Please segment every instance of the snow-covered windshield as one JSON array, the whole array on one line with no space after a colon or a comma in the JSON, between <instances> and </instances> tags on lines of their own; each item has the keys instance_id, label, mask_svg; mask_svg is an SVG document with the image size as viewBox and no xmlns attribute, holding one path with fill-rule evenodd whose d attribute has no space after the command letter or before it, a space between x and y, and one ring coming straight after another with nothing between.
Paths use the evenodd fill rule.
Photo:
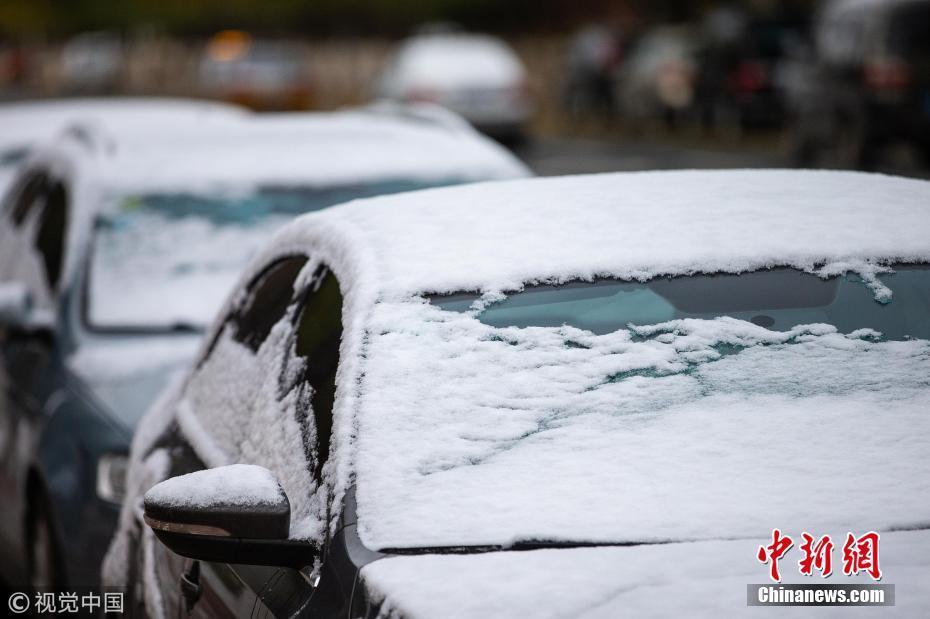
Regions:
<instances>
[{"instance_id":1,"label":"snow-covered windshield","mask_svg":"<svg viewBox=\"0 0 930 619\"><path fill-rule=\"evenodd\" d=\"M877 275L878 280L892 292L892 298L877 300L872 288L855 272L828 278L791 269L774 269L743 274L717 274L655 279L648 282L628 282L612 280L534 286L490 305L477 314L482 323L497 327L554 327L569 325L598 334L606 334L631 325L649 325L685 318L711 319L721 316L728 316L781 332L801 324L826 323L845 333L866 327L878 331L884 339L930 338L930 265L906 265L897 267L891 272ZM432 302L447 310L464 311L479 307L480 295L467 294L434 296Z\"/></svg>"},{"instance_id":2,"label":"snow-covered windshield","mask_svg":"<svg viewBox=\"0 0 930 619\"><path fill-rule=\"evenodd\" d=\"M782 269L737 275L689 276L638 283L613 281L532 287L513 294L463 295L377 302L369 320L354 453L360 534L367 546L379 549L502 545L556 541L607 543L763 537L773 528L843 530L923 527L930 517L929 463L925 455L930 449L930 267L901 265L888 272L853 274L822 268L823 277Z\"/></svg>"},{"instance_id":3,"label":"snow-covered windshield","mask_svg":"<svg viewBox=\"0 0 930 619\"><path fill-rule=\"evenodd\" d=\"M247 192L221 193L168 193L117 196L96 220L85 309L88 327L99 330L141 329L162 330L199 330L207 325L234 284L240 271L276 229L297 215L354 199L454 183L453 179L435 182L399 180L326 187L266 187Z\"/></svg>"}]
</instances>

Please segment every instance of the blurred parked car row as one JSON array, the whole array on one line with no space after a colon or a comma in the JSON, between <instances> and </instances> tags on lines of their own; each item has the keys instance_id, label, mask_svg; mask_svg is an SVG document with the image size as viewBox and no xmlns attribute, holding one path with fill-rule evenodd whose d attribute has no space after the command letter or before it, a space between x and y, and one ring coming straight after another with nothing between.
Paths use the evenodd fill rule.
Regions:
<instances>
[{"instance_id":1,"label":"blurred parked car row","mask_svg":"<svg viewBox=\"0 0 930 619\"><path fill-rule=\"evenodd\" d=\"M126 457L135 424L172 376L193 357L205 330L245 264L277 227L298 214L358 198L471 181L526 176L528 170L504 149L479 135L452 114L430 106L383 106L329 114L252 115L235 106L166 100L81 100L0 107L0 125L19 129L5 157L19 162L5 187L0 220L0 349L2 353L0 412L0 547L5 558L0 575L4 582L39 586L94 585L125 489Z\"/></svg>"},{"instance_id":2,"label":"blurred parked car row","mask_svg":"<svg viewBox=\"0 0 930 619\"><path fill-rule=\"evenodd\" d=\"M806 10L788 10L785 4L719 4L708 8L698 20L660 23L607 20L581 28L554 47L518 41L514 45L488 34L467 32L453 24L428 24L406 40L353 46L321 55L319 43L293 38L266 38L241 30L222 30L203 42L180 42L170 55L157 45L135 49L128 39L112 32L88 32L75 37L62 46L57 70L44 72L57 77L59 92L78 94L158 91L169 80L174 93L202 96L265 110L309 109L378 99L439 104L457 113L481 130L506 142L521 142L543 125L571 135L591 120L616 120L633 133L686 126L729 139L754 131L785 133L792 163L801 166L874 168L888 145L904 144L926 159L928 148L928 62L929 0L822 0ZM20 97L31 66L25 48L0 48L0 87ZM130 61L135 68L131 81L126 73Z\"/></svg>"}]
</instances>

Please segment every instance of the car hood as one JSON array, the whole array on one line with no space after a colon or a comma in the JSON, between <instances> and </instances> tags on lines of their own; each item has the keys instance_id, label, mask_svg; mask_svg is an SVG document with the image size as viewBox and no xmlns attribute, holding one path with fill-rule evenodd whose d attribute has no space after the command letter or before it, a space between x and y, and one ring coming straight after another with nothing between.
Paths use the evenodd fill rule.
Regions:
<instances>
[{"instance_id":1,"label":"car hood","mask_svg":"<svg viewBox=\"0 0 930 619\"><path fill-rule=\"evenodd\" d=\"M798 325L787 331L773 331L733 318L679 320L600 335L570 327L491 327L468 315L441 310L428 304L380 303L373 314L359 401L355 460L359 537L372 550L489 545L504 547L535 540L601 543L634 543L764 536L774 528L836 530L863 525L881 530L914 528L930 521L930 342L924 340L884 341L869 329L842 334L829 324Z\"/></svg>"},{"instance_id":2,"label":"car hood","mask_svg":"<svg viewBox=\"0 0 930 619\"><path fill-rule=\"evenodd\" d=\"M196 353L200 342L200 336L192 334L164 336L141 336L108 338L83 345L66 360L68 366L110 410L112 416L131 431L138 421L168 382L175 374L184 370Z\"/></svg>"},{"instance_id":3,"label":"car hood","mask_svg":"<svg viewBox=\"0 0 930 619\"><path fill-rule=\"evenodd\" d=\"M368 593L380 603L382 616L469 618L473 617L644 617L667 616L712 617L759 616L753 607L747 607L747 584L770 583L767 566L755 559L758 548L772 539L742 539L634 546L550 549L459 555L425 555L388 557L369 564L360 571ZM927 616L930 611L930 590L924 584L930 564L930 530L882 533L880 544L882 584L895 584L895 606L882 609L882 616L908 617ZM782 583L852 584L872 582L867 575L845 576L839 566L840 548L834 551L834 574L826 579L800 576L797 564L800 553L795 546L780 562ZM824 606L815 614L826 617L872 616L874 610ZM810 608L782 607L778 616L810 616Z\"/></svg>"}]
</instances>

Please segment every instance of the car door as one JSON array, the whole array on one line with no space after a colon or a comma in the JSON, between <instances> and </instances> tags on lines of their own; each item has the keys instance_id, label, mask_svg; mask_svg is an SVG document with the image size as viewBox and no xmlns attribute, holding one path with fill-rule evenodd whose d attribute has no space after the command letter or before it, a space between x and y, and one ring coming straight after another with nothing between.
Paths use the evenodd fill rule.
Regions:
<instances>
[{"instance_id":1,"label":"car door","mask_svg":"<svg viewBox=\"0 0 930 619\"><path fill-rule=\"evenodd\" d=\"M65 182L40 170L35 170L25 176L12 195L2 215L3 250L0 259L0 281L21 283L28 289L37 321L35 327L25 328L19 325L0 325L0 387L4 388L0 402L0 504L5 506L0 512L0 530L5 556L23 557L23 550L28 475L35 456L37 436L44 421L43 409L50 394L48 386L55 383L53 358L54 344L51 326L54 315L54 303L62 273L69 208ZM13 561L13 570L21 573L24 569Z\"/></svg>"},{"instance_id":2,"label":"car door","mask_svg":"<svg viewBox=\"0 0 930 619\"><path fill-rule=\"evenodd\" d=\"M262 465L274 472L282 482L292 504L292 521L316 522L326 532L330 493L321 476L329 451L336 372L342 328L342 298L338 281L328 268L310 263L305 256L289 256L272 262L242 295L242 302L225 321L192 374L177 404L174 446L170 450L169 477L208 467L237 462ZM168 614L212 617L229 614L240 616L287 616L306 606L316 593L316 574L311 570L198 562L177 556L156 542L152 568L157 572L160 597ZM332 603L340 608L346 601L335 599Z\"/></svg>"}]
</instances>

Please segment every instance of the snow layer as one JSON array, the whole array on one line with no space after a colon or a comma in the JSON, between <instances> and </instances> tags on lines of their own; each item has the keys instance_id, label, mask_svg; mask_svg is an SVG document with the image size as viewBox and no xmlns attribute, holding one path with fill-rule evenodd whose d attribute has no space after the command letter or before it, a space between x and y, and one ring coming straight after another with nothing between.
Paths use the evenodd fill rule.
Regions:
<instances>
[{"instance_id":1,"label":"snow layer","mask_svg":"<svg viewBox=\"0 0 930 619\"><path fill-rule=\"evenodd\" d=\"M780 264L808 268L828 262L869 259L915 261L930 259L930 182L871 174L804 171L682 171L608 174L476 184L362 201L323 217L351 227L365 236L382 290L403 294L468 290L484 291L516 289L533 280L566 280L600 275L644 279L660 274L725 271L739 272ZM310 216L291 230L299 236L320 220Z\"/></svg>"},{"instance_id":2,"label":"snow layer","mask_svg":"<svg viewBox=\"0 0 930 619\"><path fill-rule=\"evenodd\" d=\"M163 191L173 187L214 191L217 185L247 189L260 185L334 186L349 183L382 180L482 180L528 176L528 171L513 155L458 121L445 122L427 106L423 114L388 114L381 110L361 110L330 113L287 113L245 117L239 121L197 128L198 142L192 142L189 132L160 127L120 134L107 166L111 188L139 191L148 189Z\"/></svg>"},{"instance_id":3,"label":"snow layer","mask_svg":"<svg viewBox=\"0 0 930 619\"><path fill-rule=\"evenodd\" d=\"M199 348L201 336L190 334L179 334L172 336L107 336L87 338L66 361L69 369L86 382L103 402L128 429L132 430L138 420L173 376L185 369Z\"/></svg>"},{"instance_id":4,"label":"snow layer","mask_svg":"<svg viewBox=\"0 0 930 619\"><path fill-rule=\"evenodd\" d=\"M373 312L359 409L356 457L360 536L372 548L501 544L524 540L616 541L671 540L763 535L775 516L784 527L910 526L930 520L930 345L927 341L880 342L839 334L829 325L801 325L788 332L774 332L737 319L683 320L599 336L573 328L491 328L469 316L406 303L380 303Z\"/></svg>"},{"instance_id":5,"label":"snow layer","mask_svg":"<svg viewBox=\"0 0 930 619\"><path fill-rule=\"evenodd\" d=\"M316 482L310 472L315 462L301 461L306 452L304 440L315 445L315 435L302 430L302 420L312 417L307 389L293 384L286 376L302 376L304 360L279 353L293 348L293 320L286 315L272 330L271 334L255 354L224 331L209 359L196 370L183 397L177 404L179 425L205 463L214 467L234 462L246 462L267 467L281 484L291 501L291 533L293 537L323 541L326 527L328 488Z\"/></svg>"},{"instance_id":6,"label":"snow layer","mask_svg":"<svg viewBox=\"0 0 930 619\"><path fill-rule=\"evenodd\" d=\"M0 315L3 315L4 319L8 319L7 312L16 313L22 310L28 311L30 303L29 296L29 292L26 286L18 282L8 281L4 281L0 283ZM19 315L14 318L21 318Z\"/></svg>"},{"instance_id":7,"label":"snow layer","mask_svg":"<svg viewBox=\"0 0 930 619\"><path fill-rule=\"evenodd\" d=\"M279 503L284 495L274 476L266 469L260 466L241 464L235 464L218 468L199 471L165 480L151 488L145 495L145 500L163 505L183 507L204 507L214 505L250 505L273 504Z\"/></svg>"},{"instance_id":8,"label":"snow layer","mask_svg":"<svg viewBox=\"0 0 930 619\"><path fill-rule=\"evenodd\" d=\"M267 216L245 224L229 225L216 224L205 217L189 216L180 218L151 213L139 216L117 233L98 232L90 265L87 317L94 326L171 326L177 324L204 326L209 324L248 261L289 217L281 215Z\"/></svg>"},{"instance_id":9,"label":"snow layer","mask_svg":"<svg viewBox=\"0 0 930 619\"><path fill-rule=\"evenodd\" d=\"M67 360L70 369L87 380L122 381L142 373L176 367L189 362L198 349L200 342L199 336L172 336L122 337L101 338L77 349Z\"/></svg>"},{"instance_id":10,"label":"snow layer","mask_svg":"<svg viewBox=\"0 0 930 619\"><path fill-rule=\"evenodd\" d=\"M759 545L772 542L770 538L628 547L610 547L487 553L475 555L432 555L388 558L369 564L360 572L372 596L384 600L380 616L400 615L411 619L441 617L452 619L493 617L501 619L579 617L590 618L639 617L812 617L926 617L930 611L930 589L925 585L929 567L930 531L887 532L881 535L880 558L884 584L895 584L895 606L880 608L823 607L819 608L783 607L766 612L746 605L746 584L768 582L768 567L757 562L754 554ZM838 566L841 550L834 550L834 575L826 580L801 576L796 565L801 553L795 546L780 563L784 583L850 584L871 582L867 574L845 577ZM846 530L816 531L842 538ZM787 531L797 540L801 531Z\"/></svg>"},{"instance_id":11,"label":"snow layer","mask_svg":"<svg viewBox=\"0 0 930 619\"><path fill-rule=\"evenodd\" d=\"M445 121L447 115L428 107L424 110L408 107L391 114L382 109L310 114L223 115L211 122L190 123L162 120L133 124L95 123L99 126L88 133L92 149L81 140L64 138L44 146L33 155L70 181L72 207L68 247L83 247L95 215L114 195L169 192L202 193L215 197L222 195L244 195L260 187L294 186L303 187L348 187L383 181L419 181L438 184L529 176L529 170L506 150L458 121ZM79 253L67 252L64 285L82 265Z\"/></svg>"},{"instance_id":12,"label":"snow layer","mask_svg":"<svg viewBox=\"0 0 930 619\"><path fill-rule=\"evenodd\" d=\"M142 127L187 125L191 127L205 123L242 117L249 113L243 108L228 104L192 100L163 98L76 98L50 101L29 101L0 105L0 148L27 147L51 139L70 124L92 122L97 123L104 122L112 130L131 130Z\"/></svg>"}]
</instances>

